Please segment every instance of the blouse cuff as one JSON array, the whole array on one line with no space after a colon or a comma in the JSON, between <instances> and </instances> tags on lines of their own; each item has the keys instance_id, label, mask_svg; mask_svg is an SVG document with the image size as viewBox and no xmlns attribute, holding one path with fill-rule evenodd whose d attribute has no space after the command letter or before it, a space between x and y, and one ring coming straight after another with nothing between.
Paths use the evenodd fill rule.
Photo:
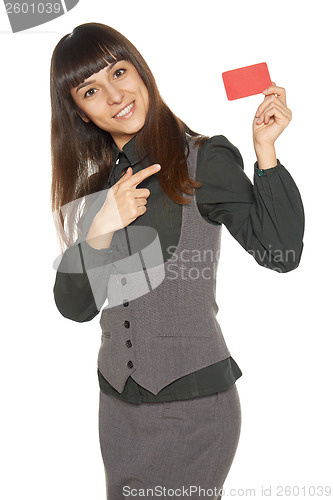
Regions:
<instances>
[{"instance_id":1,"label":"blouse cuff","mask_svg":"<svg viewBox=\"0 0 333 500\"><path fill-rule=\"evenodd\" d=\"M254 172L256 175L256 177L266 176L270 176L273 175L281 164L278 158L277 160L277 165L276 165L273 167L266 169L259 169L258 164L258 159L254 164Z\"/></svg>"},{"instance_id":2,"label":"blouse cuff","mask_svg":"<svg viewBox=\"0 0 333 500\"><path fill-rule=\"evenodd\" d=\"M85 272L90 269L98 267L102 267L112 263L123 258L122 254L117 244L117 238L116 233L114 233L111 244L109 248L96 249L89 245L85 238L79 245L82 267Z\"/></svg>"}]
</instances>

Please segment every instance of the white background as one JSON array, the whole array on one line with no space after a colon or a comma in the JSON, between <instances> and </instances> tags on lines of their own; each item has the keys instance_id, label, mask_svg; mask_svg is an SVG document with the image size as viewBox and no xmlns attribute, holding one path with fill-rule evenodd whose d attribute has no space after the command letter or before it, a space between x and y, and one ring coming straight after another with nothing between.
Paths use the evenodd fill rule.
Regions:
<instances>
[{"instance_id":1,"label":"white background","mask_svg":"<svg viewBox=\"0 0 333 500\"><path fill-rule=\"evenodd\" d=\"M331 199L332 195L332 47L330 1L175 1L81 1L73 10L58 19L28 31L12 34L3 6L0 15L1 73L1 249L2 263L1 403L1 452L4 460L1 470L0 496L5 500L29 498L36 500L105 500L104 473L98 438L98 404L97 355L100 342L99 315L90 322L81 324L62 318L53 301L54 260L59 254L50 206L50 185L51 181L49 71L51 55L57 41L79 24L93 21L108 24L126 36L143 55L154 74L162 96L173 111L195 131L208 135L223 134L242 151L246 173L253 183L253 165L256 159L252 139L252 120L263 94L228 102L220 75L223 71L266 61L272 80L286 89L288 106L294 115L292 121L275 143L277 156L293 177L302 195L306 219L303 254L300 266L290 273L282 274L260 267L224 228L218 277L218 318L229 348L244 374L237 382L242 408L242 432L237 452L225 486L225 490L254 488L256 497L262 497L261 487L272 488L270 496L275 497L278 486L300 488L289 496L303 498L320 498L319 489L313 494L309 488L329 485L332 478L332 410L331 337L333 332L331 319L332 241Z\"/></svg>"}]
</instances>

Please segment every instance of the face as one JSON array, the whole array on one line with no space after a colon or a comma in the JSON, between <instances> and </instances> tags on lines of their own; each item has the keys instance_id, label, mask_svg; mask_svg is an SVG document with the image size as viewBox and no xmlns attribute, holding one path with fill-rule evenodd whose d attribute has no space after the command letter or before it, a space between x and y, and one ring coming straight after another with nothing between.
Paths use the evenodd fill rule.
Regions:
<instances>
[{"instance_id":1,"label":"face","mask_svg":"<svg viewBox=\"0 0 333 500\"><path fill-rule=\"evenodd\" d=\"M77 87L71 89L71 94L80 111L77 113L86 122L92 121L98 127L110 133L120 150L144 125L148 110L149 100L148 91L132 62L126 61L118 61L107 66L99 72L94 74Z\"/></svg>"}]
</instances>

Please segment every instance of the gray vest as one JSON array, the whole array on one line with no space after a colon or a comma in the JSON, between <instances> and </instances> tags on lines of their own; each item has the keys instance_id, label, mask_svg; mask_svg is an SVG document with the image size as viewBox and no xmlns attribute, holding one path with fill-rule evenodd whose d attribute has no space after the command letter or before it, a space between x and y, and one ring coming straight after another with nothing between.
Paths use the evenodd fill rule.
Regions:
<instances>
[{"instance_id":1,"label":"gray vest","mask_svg":"<svg viewBox=\"0 0 333 500\"><path fill-rule=\"evenodd\" d=\"M158 236L154 239L153 234L147 227L143 232L151 243L142 250L135 252L135 244L139 238L140 227L135 228L131 255L113 264L108 285L108 297L109 305L103 309L100 320L102 331L102 338L98 358L98 367L103 376L118 392L122 392L129 376L146 389L156 395L162 388L181 377L229 357L230 353L227 347L219 324L216 318L218 307L216 300L216 274L218 266L222 225L211 225L203 218L198 209L195 196L185 195L190 201L189 205L183 205L181 233L177 247L166 262L162 260L158 244ZM197 150L190 140L190 154L187 161L190 177L196 178ZM118 251L122 240L124 248L129 242L130 225L117 232Z\"/></svg>"}]
</instances>

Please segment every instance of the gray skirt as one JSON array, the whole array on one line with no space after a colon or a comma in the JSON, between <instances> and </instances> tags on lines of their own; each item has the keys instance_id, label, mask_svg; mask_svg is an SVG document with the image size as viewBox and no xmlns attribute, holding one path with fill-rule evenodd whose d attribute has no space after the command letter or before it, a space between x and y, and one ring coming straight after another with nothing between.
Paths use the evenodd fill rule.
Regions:
<instances>
[{"instance_id":1,"label":"gray skirt","mask_svg":"<svg viewBox=\"0 0 333 500\"><path fill-rule=\"evenodd\" d=\"M165 402L134 404L116 398L100 391L99 420L99 434L101 451L105 470L107 500L114 500L138 498L160 499L165 498L190 498L196 500L207 498L214 500L221 498L222 487L232 464L239 441L241 426L241 407L237 388L235 383L229 389L209 395L190 399Z\"/></svg>"}]
</instances>

